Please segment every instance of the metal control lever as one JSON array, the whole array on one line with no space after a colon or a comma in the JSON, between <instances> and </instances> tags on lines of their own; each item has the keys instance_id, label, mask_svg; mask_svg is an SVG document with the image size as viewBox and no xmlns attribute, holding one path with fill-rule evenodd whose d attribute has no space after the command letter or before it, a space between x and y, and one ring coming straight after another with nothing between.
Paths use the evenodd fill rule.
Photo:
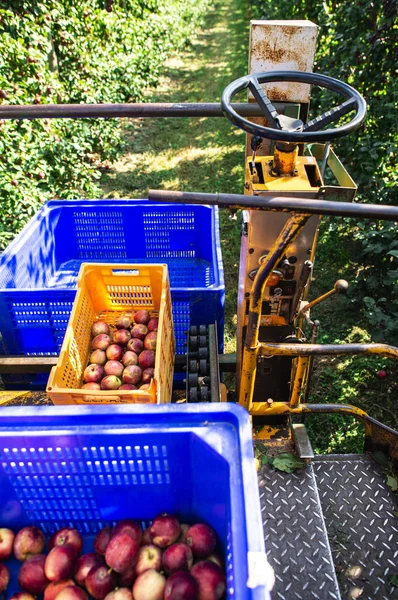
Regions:
<instances>
[{"instance_id":1,"label":"metal control lever","mask_svg":"<svg viewBox=\"0 0 398 600\"><path fill-rule=\"evenodd\" d=\"M333 289L311 302L304 303L300 311L299 316L303 316L310 327L312 332L311 339L311 344L316 344L320 327L320 322L317 320L312 321L310 317L310 309L337 293L344 294L347 292L349 285L346 280L341 279L335 282ZM310 388L309 383L312 374L313 362L313 355L307 358L307 368L303 376L304 397L304 401L307 402Z\"/></svg>"},{"instance_id":2,"label":"metal control lever","mask_svg":"<svg viewBox=\"0 0 398 600\"><path fill-rule=\"evenodd\" d=\"M310 310L315 306L337 293L341 294L345 294L348 290L349 284L346 280L340 279L335 282L334 286L331 290L314 300L310 302L303 302L299 312L299 317L305 317L307 322L311 323L309 318Z\"/></svg>"}]
</instances>

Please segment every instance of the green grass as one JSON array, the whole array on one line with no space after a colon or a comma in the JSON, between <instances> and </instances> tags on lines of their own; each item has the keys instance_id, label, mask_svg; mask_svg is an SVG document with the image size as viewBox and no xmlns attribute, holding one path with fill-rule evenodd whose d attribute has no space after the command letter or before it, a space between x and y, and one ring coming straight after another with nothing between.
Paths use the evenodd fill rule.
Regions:
<instances>
[{"instance_id":1,"label":"green grass","mask_svg":"<svg viewBox=\"0 0 398 600\"><path fill-rule=\"evenodd\" d=\"M243 192L244 134L236 129L225 119L204 119L161 119L126 121L124 131L126 151L119 161L104 168L101 184L105 195L110 198L146 198L148 188L211 192ZM159 88L147 92L146 99L153 102L180 102L219 101L223 89L231 81L246 74L250 15L244 0L221 0L210 8L203 27L186 51L168 61ZM315 402L353 403L391 426L396 426L398 412L394 405L398 397L397 372L390 361L378 358L354 357L321 358L315 362L310 399ZM352 260L355 252L347 238L329 230L325 219L319 244L311 295L312 299L331 288L336 279L353 277L358 267ZM220 211L220 226L226 286L225 329L225 352L235 351L237 289L240 241L240 219L231 220L226 212ZM321 321L320 342L339 343L346 341L369 342L370 336L363 323L363 319L347 297L335 297L318 306L312 315ZM361 450L363 437L362 427L356 421L333 415L306 419L315 451L320 452L353 452ZM383 382L375 376L382 366L390 372Z\"/></svg>"},{"instance_id":2,"label":"green grass","mask_svg":"<svg viewBox=\"0 0 398 600\"><path fill-rule=\"evenodd\" d=\"M126 151L121 160L109 166L104 172L101 183L106 196L117 198L145 198L149 188L209 192L226 191L239 193L243 188L244 134L232 126L227 119L197 119L179 118L126 121L125 128ZM247 68L249 20L245 1L234 0L230 3L225 1L216 3L211 6L202 30L186 51L168 61L159 87L146 93L146 100L154 102L219 102L223 90L229 82L245 74ZM239 258L240 228L236 221L230 221L228 213L221 212L220 216L226 286L225 343L225 352L235 351L237 279Z\"/></svg>"}]
</instances>

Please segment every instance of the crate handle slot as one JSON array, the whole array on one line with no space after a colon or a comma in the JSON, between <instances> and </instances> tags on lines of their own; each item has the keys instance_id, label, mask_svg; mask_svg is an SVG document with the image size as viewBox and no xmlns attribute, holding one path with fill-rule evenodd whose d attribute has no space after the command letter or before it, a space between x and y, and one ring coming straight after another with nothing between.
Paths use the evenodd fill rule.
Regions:
<instances>
[{"instance_id":1,"label":"crate handle slot","mask_svg":"<svg viewBox=\"0 0 398 600\"><path fill-rule=\"evenodd\" d=\"M140 272L138 269L113 269L112 272L113 275L118 276L139 276Z\"/></svg>"},{"instance_id":2,"label":"crate handle slot","mask_svg":"<svg viewBox=\"0 0 398 600\"><path fill-rule=\"evenodd\" d=\"M85 395L80 397L75 395L75 399L81 400L82 403L87 404L100 403L98 404L110 403L121 404L126 403L121 397L117 395L107 396L105 397L93 394L89 395Z\"/></svg>"}]
</instances>

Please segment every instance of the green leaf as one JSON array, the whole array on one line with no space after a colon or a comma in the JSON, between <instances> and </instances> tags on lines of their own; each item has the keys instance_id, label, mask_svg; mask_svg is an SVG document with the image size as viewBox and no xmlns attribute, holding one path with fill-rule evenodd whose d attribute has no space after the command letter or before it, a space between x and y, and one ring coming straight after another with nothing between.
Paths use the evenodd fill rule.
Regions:
<instances>
[{"instance_id":1,"label":"green leaf","mask_svg":"<svg viewBox=\"0 0 398 600\"><path fill-rule=\"evenodd\" d=\"M387 478L387 484L391 489L393 491L397 491L398 489L398 480L393 476L389 475Z\"/></svg>"},{"instance_id":2,"label":"green leaf","mask_svg":"<svg viewBox=\"0 0 398 600\"><path fill-rule=\"evenodd\" d=\"M275 469L289 473L293 472L297 469L305 467L305 463L297 458L294 454L290 453L282 453L274 458L272 465Z\"/></svg>"},{"instance_id":3,"label":"green leaf","mask_svg":"<svg viewBox=\"0 0 398 600\"><path fill-rule=\"evenodd\" d=\"M388 577L388 581L391 586L396 587L398 588L398 574L390 574Z\"/></svg>"},{"instance_id":4,"label":"green leaf","mask_svg":"<svg viewBox=\"0 0 398 600\"><path fill-rule=\"evenodd\" d=\"M387 255L392 255L394 257L398 258L398 250L392 250L388 252L387 251Z\"/></svg>"}]
</instances>

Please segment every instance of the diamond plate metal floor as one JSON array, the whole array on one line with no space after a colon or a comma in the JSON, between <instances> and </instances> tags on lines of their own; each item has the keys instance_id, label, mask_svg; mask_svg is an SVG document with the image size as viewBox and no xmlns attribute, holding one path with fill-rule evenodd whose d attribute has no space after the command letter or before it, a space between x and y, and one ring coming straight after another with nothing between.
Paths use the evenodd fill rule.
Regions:
<instances>
[{"instance_id":1,"label":"diamond plate metal floor","mask_svg":"<svg viewBox=\"0 0 398 600\"><path fill-rule=\"evenodd\" d=\"M291 474L272 470L267 464L259 470L259 482L265 541L268 559L275 572L276 582L272 596L274 600L307 600L311 599L324 600L340 600L339 590L321 507L312 464Z\"/></svg>"},{"instance_id":2,"label":"diamond plate metal floor","mask_svg":"<svg viewBox=\"0 0 398 600\"><path fill-rule=\"evenodd\" d=\"M385 482L385 477L376 462L366 455L331 455L316 458L312 461L322 507L343 599L357 597L352 595L355 589L363 591L358 597L362 600L389 600L398 599L398 589L389 583L390 576L398 576L398 522L396 501Z\"/></svg>"}]
</instances>

